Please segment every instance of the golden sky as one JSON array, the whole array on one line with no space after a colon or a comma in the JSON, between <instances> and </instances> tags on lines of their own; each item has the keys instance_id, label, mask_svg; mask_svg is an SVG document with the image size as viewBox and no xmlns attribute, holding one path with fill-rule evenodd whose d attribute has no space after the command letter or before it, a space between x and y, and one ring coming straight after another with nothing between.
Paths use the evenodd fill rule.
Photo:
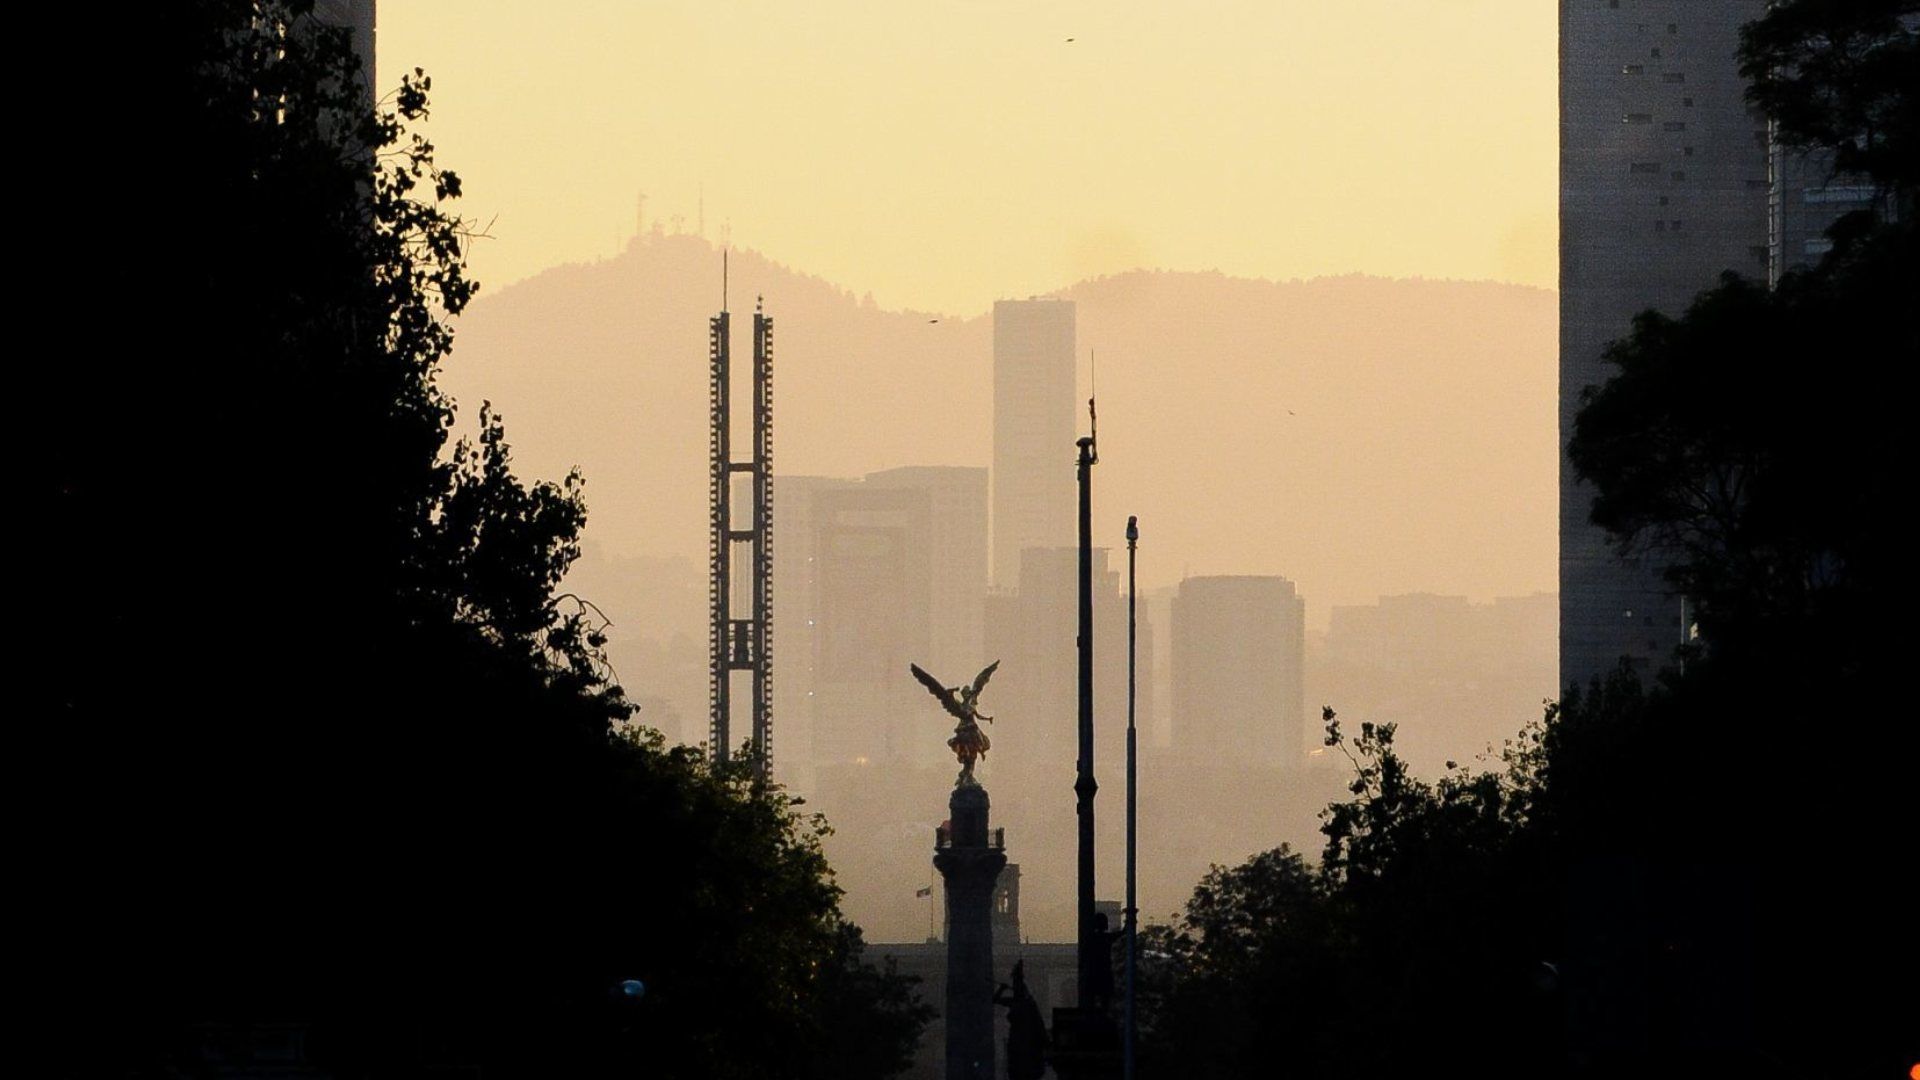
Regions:
<instances>
[{"instance_id":1,"label":"golden sky","mask_svg":"<svg viewBox=\"0 0 1920 1080\"><path fill-rule=\"evenodd\" d=\"M1022 0L706 0L652 3L575 0L380 0L378 40L381 85L417 65L433 76L431 138L465 183L464 212L493 226L471 257L476 274L492 290L557 264L609 255L632 231L641 192L648 221L695 231L704 201L705 231L894 306L971 315L997 298L1050 291L1086 277L1146 266L1282 279L1348 272L1556 284L1556 14L1545 0L1252 0L1131 3Z\"/></svg>"}]
</instances>

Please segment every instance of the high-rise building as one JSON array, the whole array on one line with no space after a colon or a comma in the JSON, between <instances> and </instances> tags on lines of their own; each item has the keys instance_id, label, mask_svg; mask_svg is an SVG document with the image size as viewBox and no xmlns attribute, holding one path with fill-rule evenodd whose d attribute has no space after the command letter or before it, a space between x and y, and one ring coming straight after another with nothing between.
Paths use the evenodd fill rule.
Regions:
<instances>
[{"instance_id":1,"label":"high-rise building","mask_svg":"<svg viewBox=\"0 0 1920 1080\"><path fill-rule=\"evenodd\" d=\"M773 639L780 645L773 658L774 714L781 718L783 752L780 770L782 782L808 796L816 791L813 711L816 653L814 642L818 627L816 527L814 514L824 492L859 486L856 479L785 474L779 477L778 521L782 536L773 551L776 598L772 621Z\"/></svg>"},{"instance_id":2,"label":"high-rise building","mask_svg":"<svg viewBox=\"0 0 1920 1080\"><path fill-rule=\"evenodd\" d=\"M1725 270L1763 278L1768 271L1769 139L1766 121L1747 106L1736 57L1740 26L1763 13L1766 0L1560 0L1560 433L1564 448L1585 387L1602 383L1612 374L1602 357L1606 344L1629 334L1633 315L1650 308L1677 315ZM1621 560L1589 518L1592 490L1578 482L1562 456L1560 519L1560 684L1582 683L1613 668L1624 657L1642 666L1665 658L1683 634L1681 601L1667 594L1656 565Z\"/></svg>"},{"instance_id":3,"label":"high-rise building","mask_svg":"<svg viewBox=\"0 0 1920 1080\"><path fill-rule=\"evenodd\" d=\"M1003 663L993 682L995 713L1006 717L1007 742L1025 762L1070 772L1078 755L1078 548L1030 548L1023 550L1018 590L996 590L988 601L987 652ZM1109 567L1109 549L1096 548L1091 551L1094 615L1096 759L1107 763L1121 761L1126 713L1127 675L1127 615L1121 571ZM1142 618L1138 627L1139 699L1136 704L1137 724L1151 731L1153 642L1150 622ZM1025 798L1029 793L1015 784L1002 786L1010 794Z\"/></svg>"},{"instance_id":4,"label":"high-rise building","mask_svg":"<svg viewBox=\"0 0 1920 1080\"><path fill-rule=\"evenodd\" d=\"M815 768L866 760L935 764L949 757L928 714L925 691L907 673L913 662L954 683L972 678L983 664L982 629L986 566L986 471L980 468L897 468L856 481L807 480L793 486L802 503L783 493L783 515L794 514L807 532L786 563L795 573L782 592L797 640L783 639L809 659L788 694L804 695Z\"/></svg>"},{"instance_id":5,"label":"high-rise building","mask_svg":"<svg viewBox=\"0 0 1920 1080\"><path fill-rule=\"evenodd\" d=\"M1306 751L1304 692L1305 605L1291 581L1279 576L1209 576L1182 580L1172 605L1173 748L1187 760L1299 766Z\"/></svg>"},{"instance_id":6,"label":"high-rise building","mask_svg":"<svg viewBox=\"0 0 1920 1080\"><path fill-rule=\"evenodd\" d=\"M993 585L1003 588L1018 587L1021 551L1033 547L1070 547L1076 542L1074 470L1076 429L1075 386L1075 306L1071 300L1031 299L1022 301L997 301L994 307L994 416L992 476Z\"/></svg>"}]
</instances>

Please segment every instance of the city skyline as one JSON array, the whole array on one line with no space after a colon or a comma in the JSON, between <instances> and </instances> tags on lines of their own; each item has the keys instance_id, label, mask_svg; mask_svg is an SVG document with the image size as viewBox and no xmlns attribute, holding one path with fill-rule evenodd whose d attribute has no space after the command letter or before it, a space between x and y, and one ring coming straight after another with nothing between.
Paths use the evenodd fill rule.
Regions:
<instances>
[{"instance_id":1,"label":"city skyline","mask_svg":"<svg viewBox=\"0 0 1920 1080\"><path fill-rule=\"evenodd\" d=\"M29 609L54 621L26 638L35 826L24 830L31 1017L27 1058L59 1075L412 1076L1010 1080L1335 1079L1453 1069L1502 1076L1920 1075L1910 874L1914 724L1905 719L1906 398L1882 387L1920 353L1920 0L1221 0L1213 4L695 0L198 0L124 7L46 114L100 160L67 172L47 232L52 444L29 460ZM1869 749L1860 766L1782 767L1782 752L1820 739ZM103 994L101 972L137 972L162 994Z\"/></svg>"}]
</instances>

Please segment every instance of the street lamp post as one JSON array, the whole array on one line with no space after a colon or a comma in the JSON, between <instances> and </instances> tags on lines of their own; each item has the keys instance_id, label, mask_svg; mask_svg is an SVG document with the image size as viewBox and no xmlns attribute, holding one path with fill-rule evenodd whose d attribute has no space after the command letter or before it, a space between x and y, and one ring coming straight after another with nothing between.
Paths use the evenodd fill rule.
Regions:
<instances>
[{"instance_id":1,"label":"street lamp post","mask_svg":"<svg viewBox=\"0 0 1920 1080\"><path fill-rule=\"evenodd\" d=\"M1125 982L1123 1080L1134 1080L1137 1024L1136 1018L1137 915L1136 894L1136 831L1137 817L1136 784L1136 730L1135 719L1137 638L1136 631L1136 552L1138 537L1137 516L1129 516L1126 532L1128 555L1128 700L1126 750L1127 762L1126 785L1126 835Z\"/></svg>"}]
</instances>

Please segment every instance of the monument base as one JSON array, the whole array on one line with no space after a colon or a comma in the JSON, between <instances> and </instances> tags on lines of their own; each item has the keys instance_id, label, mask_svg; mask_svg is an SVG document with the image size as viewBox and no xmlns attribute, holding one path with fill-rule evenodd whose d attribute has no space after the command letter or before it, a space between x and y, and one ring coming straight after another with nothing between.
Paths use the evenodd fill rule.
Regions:
<instances>
[{"instance_id":1,"label":"monument base","mask_svg":"<svg viewBox=\"0 0 1920 1080\"><path fill-rule=\"evenodd\" d=\"M1118 1080L1122 1071L1122 1052L1119 1028L1115 1021L1102 1010L1083 1010L1076 1007L1057 1007L1053 1011L1052 1043L1049 1053L1049 1062L1060 1080Z\"/></svg>"}]
</instances>

